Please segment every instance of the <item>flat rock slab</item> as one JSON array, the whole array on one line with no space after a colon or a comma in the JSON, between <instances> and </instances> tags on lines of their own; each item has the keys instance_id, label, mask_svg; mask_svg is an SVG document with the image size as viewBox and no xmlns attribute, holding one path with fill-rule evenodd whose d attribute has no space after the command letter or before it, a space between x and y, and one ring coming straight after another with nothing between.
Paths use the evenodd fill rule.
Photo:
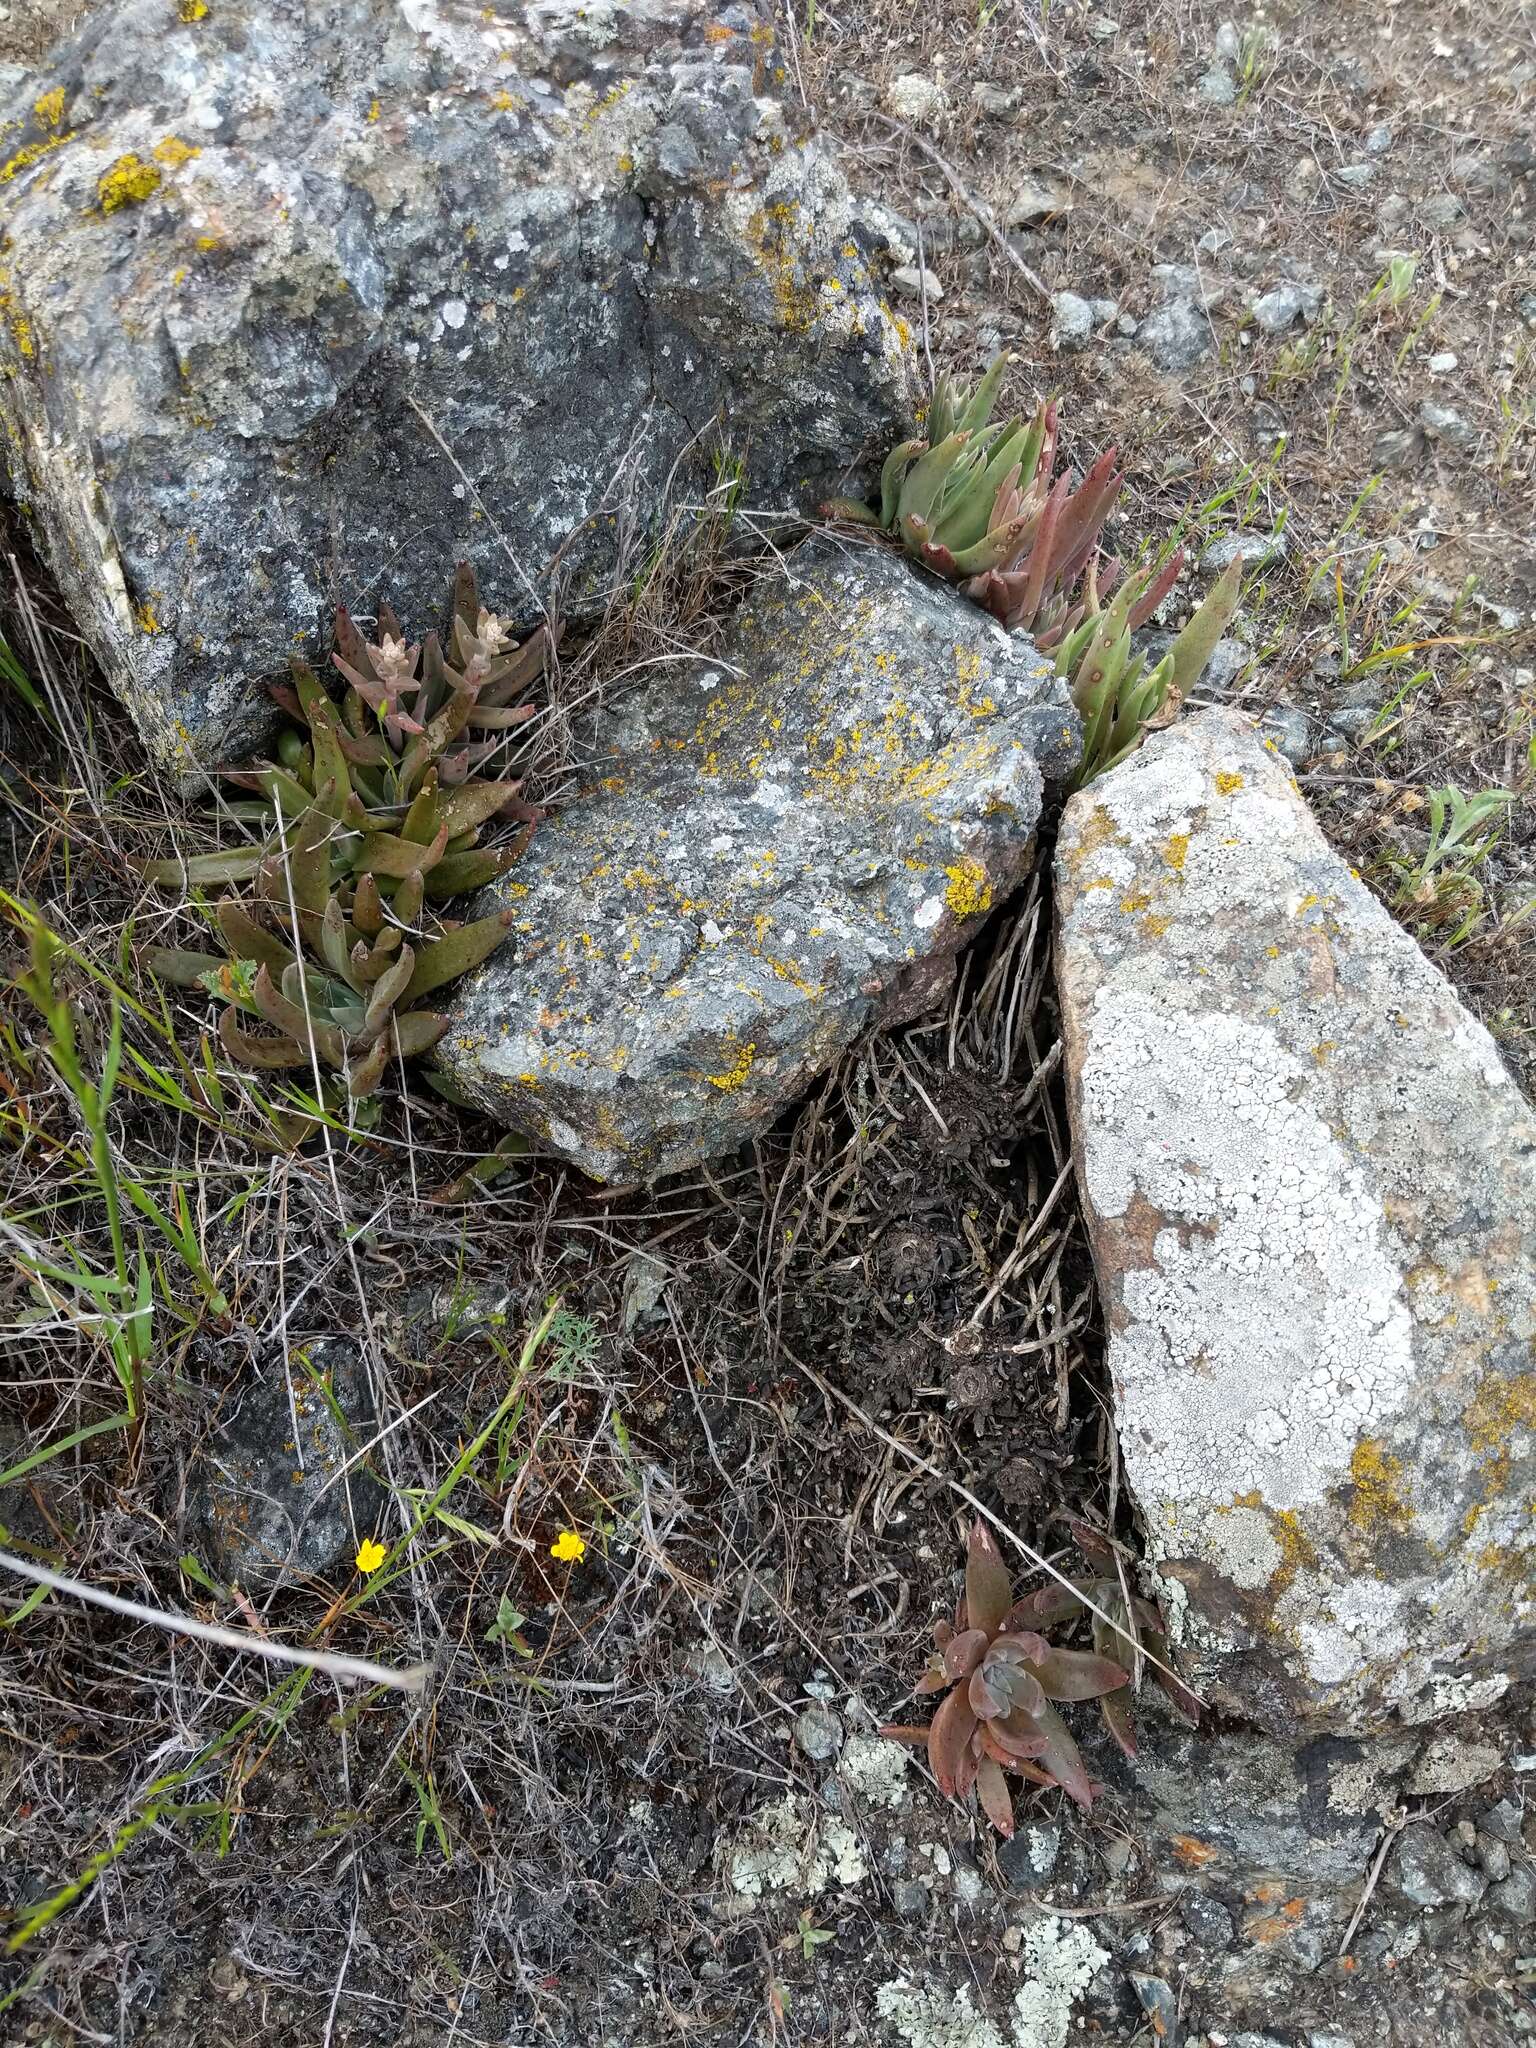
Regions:
<instances>
[{"instance_id":1,"label":"flat rock slab","mask_svg":"<svg viewBox=\"0 0 1536 2048\"><path fill-rule=\"evenodd\" d=\"M527 856L480 908L504 901L517 911L510 941L455 992L438 1057L454 1080L491 1112L604 1181L639 1181L730 1152L800 1093L876 1015L914 1014L946 991L953 952L1027 869L1045 783L1072 773L1081 731L1065 687L1037 651L886 549L816 540L755 586L717 659L676 666L620 700L598 730L589 790L537 833Z\"/></svg>"},{"instance_id":2,"label":"flat rock slab","mask_svg":"<svg viewBox=\"0 0 1536 2048\"><path fill-rule=\"evenodd\" d=\"M1285 765L1237 715L1211 712L1160 735L1068 804L1058 849L1059 973L1079 1171L1110 1332L1109 1358L1125 1472L1145 1518L1153 1558L1196 1657L1195 1680L1271 1729L1372 1730L1395 1708L1409 1722L1498 1698L1531 1620L1536 1462L1536 1122L1487 1034L1412 940L1326 843Z\"/></svg>"},{"instance_id":3,"label":"flat rock slab","mask_svg":"<svg viewBox=\"0 0 1536 2048\"><path fill-rule=\"evenodd\" d=\"M900 438L913 399L911 337L880 296L883 249L827 153L800 132L767 0L479 6L440 0L115 0L21 87L8 109L0 158L0 413L14 486L82 628L161 762L183 771L247 754L266 733L272 710L258 684L297 651L320 652L330 606L388 596L413 631L433 623L455 558L474 560L489 603L512 617L536 616L557 582L569 611L597 602L617 558L619 536L655 519L682 452L687 483L710 482L715 420L750 507L780 515L837 489L849 463Z\"/></svg>"}]
</instances>

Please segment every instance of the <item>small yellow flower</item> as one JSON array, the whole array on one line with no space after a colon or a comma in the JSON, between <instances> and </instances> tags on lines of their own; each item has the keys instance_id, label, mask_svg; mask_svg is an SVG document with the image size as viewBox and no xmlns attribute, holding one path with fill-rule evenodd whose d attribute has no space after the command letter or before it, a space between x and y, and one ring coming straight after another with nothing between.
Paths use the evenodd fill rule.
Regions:
<instances>
[{"instance_id":1,"label":"small yellow flower","mask_svg":"<svg viewBox=\"0 0 1536 2048\"><path fill-rule=\"evenodd\" d=\"M361 1543L356 1554L355 1562L357 1569L365 1575L375 1572L384 1562L386 1555L385 1547L375 1539L369 1537Z\"/></svg>"},{"instance_id":2,"label":"small yellow flower","mask_svg":"<svg viewBox=\"0 0 1536 2048\"><path fill-rule=\"evenodd\" d=\"M575 1530L567 1529L561 1531L551 1547L550 1555L560 1562L579 1562L584 1558L587 1547L585 1540Z\"/></svg>"}]
</instances>

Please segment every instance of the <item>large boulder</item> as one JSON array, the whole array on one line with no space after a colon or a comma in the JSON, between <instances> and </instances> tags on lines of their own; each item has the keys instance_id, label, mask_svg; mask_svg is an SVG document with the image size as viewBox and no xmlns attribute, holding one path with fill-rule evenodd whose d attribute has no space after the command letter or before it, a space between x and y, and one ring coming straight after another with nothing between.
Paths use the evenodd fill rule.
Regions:
<instances>
[{"instance_id":1,"label":"large boulder","mask_svg":"<svg viewBox=\"0 0 1536 2048\"><path fill-rule=\"evenodd\" d=\"M638 1181L732 1151L800 1092L871 1020L916 1012L944 995L954 952L1028 867L1045 782L1069 776L1080 755L1080 726L1064 686L1034 648L887 549L816 540L758 583L716 658L675 666L618 701L593 735L589 789L536 834L530 852L481 909L503 900L517 912L510 940L454 993L439 1057L453 1081L492 1113L602 1180Z\"/></svg>"},{"instance_id":2,"label":"large boulder","mask_svg":"<svg viewBox=\"0 0 1536 2048\"><path fill-rule=\"evenodd\" d=\"M1152 1559L1194 1657L1196 1683L1272 1730L1362 1732L1492 1703L1507 1685L1531 1626L1536 1464L1536 1122L1486 1031L1322 835L1285 765L1237 715L1211 712L1159 735L1068 804L1059 843L1060 987L1079 1171L1109 1330L1109 1359L1124 1470L1144 1516Z\"/></svg>"},{"instance_id":3,"label":"large boulder","mask_svg":"<svg viewBox=\"0 0 1536 2048\"><path fill-rule=\"evenodd\" d=\"M387 594L406 620L431 618L456 556L472 558L491 602L511 615L596 600L627 536L642 539L682 453L684 483L742 474L745 504L777 515L816 499L862 455L896 439L911 407L911 340L879 296L880 246L831 160L799 131L767 0L453 6L446 0L116 0L15 95L0 174L0 409L14 485L85 635L161 761L184 771L247 752L271 712L257 680L322 640L329 605Z\"/></svg>"}]
</instances>

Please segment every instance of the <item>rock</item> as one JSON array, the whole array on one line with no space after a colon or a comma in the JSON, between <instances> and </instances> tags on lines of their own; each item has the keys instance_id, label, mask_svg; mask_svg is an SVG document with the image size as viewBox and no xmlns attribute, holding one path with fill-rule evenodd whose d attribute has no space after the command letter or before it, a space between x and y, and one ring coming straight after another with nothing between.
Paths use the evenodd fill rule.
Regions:
<instances>
[{"instance_id":1,"label":"rock","mask_svg":"<svg viewBox=\"0 0 1536 2048\"><path fill-rule=\"evenodd\" d=\"M1227 20L1218 25L1214 46L1215 59L1236 65L1241 59L1243 41L1241 32L1234 20Z\"/></svg>"},{"instance_id":2,"label":"rock","mask_svg":"<svg viewBox=\"0 0 1536 2048\"><path fill-rule=\"evenodd\" d=\"M938 277L930 268L914 265L905 265L895 269L892 274L892 284L899 295L908 300L920 301L924 298L936 303L943 299L943 287Z\"/></svg>"},{"instance_id":3,"label":"rock","mask_svg":"<svg viewBox=\"0 0 1536 2048\"><path fill-rule=\"evenodd\" d=\"M1335 182L1353 190L1363 190L1373 182L1379 167L1369 161L1342 166L1333 173Z\"/></svg>"},{"instance_id":4,"label":"rock","mask_svg":"<svg viewBox=\"0 0 1536 2048\"><path fill-rule=\"evenodd\" d=\"M1313 751L1313 728L1307 715L1297 707L1280 705L1272 707L1262 715L1258 728L1259 738L1267 744L1272 742L1276 750L1294 767L1303 767Z\"/></svg>"},{"instance_id":5,"label":"rock","mask_svg":"<svg viewBox=\"0 0 1536 2048\"><path fill-rule=\"evenodd\" d=\"M1523 1841L1523 1813L1515 1801L1505 1797L1479 1817L1478 1825L1482 1832L1509 1846L1520 1846Z\"/></svg>"},{"instance_id":6,"label":"rock","mask_svg":"<svg viewBox=\"0 0 1536 2048\"><path fill-rule=\"evenodd\" d=\"M1217 576L1239 558L1250 568L1264 567L1285 556L1289 548L1289 539L1283 529L1273 533L1247 531L1217 536L1202 549L1198 562L1199 573L1212 577Z\"/></svg>"},{"instance_id":7,"label":"rock","mask_svg":"<svg viewBox=\"0 0 1536 2048\"><path fill-rule=\"evenodd\" d=\"M1527 1925L1536 1919L1536 1872L1524 1864L1515 1867L1507 1878L1489 1888L1487 1902L1492 1910L1520 1925Z\"/></svg>"},{"instance_id":8,"label":"rock","mask_svg":"<svg viewBox=\"0 0 1536 2048\"><path fill-rule=\"evenodd\" d=\"M1072 200L1068 189L1054 182L1032 176L1026 176L1007 208L1004 224L1011 229L1033 228L1071 210Z\"/></svg>"},{"instance_id":9,"label":"rock","mask_svg":"<svg viewBox=\"0 0 1536 2048\"><path fill-rule=\"evenodd\" d=\"M822 148L802 142L775 90L768 0L491 11L433 0L217 0L179 22L165 0L108 0L13 103L0 404L14 483L76 619L161 762L181 771L246 754L271 730L272 708L260 683L292 651L321 649L332 602L367 603L383 588L407 622L434 619L456 556L474 559L489 603L531 619L561 583L568 613L599 608L617 558L614 477L645 517L659 514L672 465L721 412L755 503L811 505L863 450L886 447L911 411L914 351L882 304L862 214Z\"/></svg>"},{"instance_id":10,"label":"rock","mask_svg":"<svg viewBox=\"0 0 1536 2048\"><path fill-rule=\"evenodd\" d=\"M1381 714L1379 706L1343 707L1331 713L1328 722L1331 729L1348 739L1357 741L1365 738L1372 730Z\"/></svg>"},{"instance_id":11,"label":"rock","mask_svg":"<svg viewBox=\"0 0 1536 2048\"><path fill-rule=\"evenodd\" d=\"M1482 1896L1485 1881L1460 1858L1440 1833L1425 1823L1407 1826L1388 1855L1384 1877L1386 1884L1414 1905L1425 1909L1453 1904L1472 1905Z\"/></svg>"},{"instance_id":12,"label":"rock","mask_svg":"<svg viewBox=\"0 0 1536 2048\"><path fill-rule=\"evenodd\" d=\"M1141 320L1136 337L1138 344L1157 366L1172 373L1188 370L1215 354L1215 343L1208 315L1189 300L1175 299L1156 307Z\"/></svg>"},{"instance_id":13,"label":"rock","mask_svg":"<svg viewBox=\"0 0 1536 2048\"><path fill-rule=\"evenodd\" d=\"M1211 1956L1230 1946L1235 1936L1235 1925L1231 1913L1219 1901L1192 1887L1181 1895L1178 1908L1181 1921L1206 1955Z\"/></svg>"},{"instance_id":14,"label":"rock","mask_svg":"<svg viewBox=\"0 0 1536 2048\"><path fill-rule=\"evenodd\" d=\"M889 111L899 119L920 126L935 126L943 115L945 104L943 88L935 81L920 74L906 73L896 77L886 89L885 102Z\"/></svg>"},{"instance_id":15,"label":"rock","mask_svg":"<svg viewBox=\"0 0 1536 2048\"><path fill-rule=\"evenodd\" d=\"M1436 1796L1469 1790L1485 1782L1500 1768L1504 1752L1492 1742L1470 1740L1449 1731L1433 1739L1416 1762L1406 1784L1408 1792L1421 1796Z\"/></svg>"},{"instance_id":16,"label":"rock","mask_svg":"<svg viewBox=\"0 0 1536 2048\"><path fill-rule=\"evenodd\" d=\"M360 1464L337 1476L373 1433L376 1410L357 1348L346 1339L324 1339L295 1351L288 1373L270 1371L241 1388L193 1469L190 1504L218 1576L242 1585L350 1570L359 1541L384 1530L388 1496Z\"/></svg>"},{"instance_id":17,"label":"rock","mask_svg":"<svg viewBox=\"0 0 1536 2048\"><path fill-rule=\"evenodd\" d=\"M1084 348L1091 338L1094 326L1093 308L1087 300L1070 291L1060 291L1052 295L1052 313L1051 346L1059 352L1069 353Z\"/></svg>"},{"instance_id":18,"label":"rock","mask_svg":"<svg viewBox=\"0 0 1536 2048\"><path fill-rule=\"evenodd\" d=\"M1379 156L1388 152L1393 146L1394 132L1390 125L1385 123L1374 126L1368 133L1365 140L1365 149L1371 156Z\"/></svg>"},{"instance_id":19,"label":"rock","mask_svg":"<svg viewBox=\"0 0 1536 2048\"><path fill-rule=\"evenodd\" d=\"M1425 436L1418 427L1388 430L1378 435L1372 447L1371 462L1373 470L1403 472L1415 467L1422 458L1425 450Z\"/></svg>"},{"instance_id":20,"label":"rock","mask_svg":"<svg viewBox=\"0 0 1536 2048\"><path fill-rule=\"evenodd\" d=\"M1176 2048L1183 2037L1179 2022L1178 2002L1171 1986L1162 1978L1133 1971L1128 1973L1129 1982L1138 2002L1150 2021L1153 2035L1157 2043Z\"/></svg>"},{"instance_id":21,"label":"rock","mask_svg":"<svg viewBox=\"0 0 1536 2048\"><path fill-rule=\"evenodd\" d=\"M1459 366L1459 357L1453 351L1441 351L1428 358L1427 368L1433 374L1440 375L1449 374Z\"/></svg>"},{"instance_id":22,"label":"rock","mask_svg":"<svg viewBox=\"0 0 1536 2048\"><path fill-rule=\"evenodd\" d=\"M1021 103L1022 94L1018 88L1004 88L987 81L975 81L971 89L972 101L982 112L1001 117L1015 111Z\"/></svg>"},{"instance_id":23,"label":"rock","mask_svg":"<svg viewBox=\"0 0 1536 2048\"><path fill-rule=\"evenodd\" d=\"M947 588L919 576L896 550L819 538L754 587L717 660L673 664L617 702L590 737L593 785L538 832L499 897L517 912L509 943L454 991L439 1055L455 1082L491 1112L601 1180L634 1181L728 1152L771 1119L874 1018L916 1015L943 995L955 950L1027 869L1044 781L1068 776L1080 749L1078 718L1048 662Z\"/></svg>"},{"instance_id":24,"label":"rock","mask_svg":"<svg viewBox=\"0 0 1536 2048\"><path fill-rule=\"evenodd\" d=\"M1257 298L1252 309L1254 318L1259 327L1271 334L1283 334L1299 319L1309 324L1317 316L1322 296L1319 288L1286 282Z\"/></svg>"},{"instance_id":25,"label":"rock","mask_svg":"<svg viewBox=\"0 0 1536 2048\"><path fill-rule=\"evenodd\" d=\"M932 1908L933 1901L930 1889L919 1881L912 1879L901 1879L891 1885L891 1900L896 1913L904 1919L926 1920Z\"/></svg>"},{"instance_id":26,"label":"rock","mask_svg":"<svg viewBox=\"0 0 1536 2048\"><path fill-rule=\"evenodd\" d=\"M1419 420L1424 433L1431 441L1442 442L1456 450L1464 452L1475 448L1479 439L1478 430L1472 426L1454 409L1427 400L1420 407Z\"/></svg>"},{"instance_id":27,"label":"rock","mask_svg":"<svg viewBox=\"0 0 1536 2048\"><path fill-rule=\"evenodd\" d=\"M1236 85L1231 73L1221 66L1214 66L1200 77L1198 88L1201 97L1218 106L1232 106L1236 99Z\"/></svg>"},{"instance_id":28,"label":"rock","mask_svg":"<svg viewBox=\"0 0 1536 2048\"><path fill-rule=\"evenodd\" d=\"M1457 226L1465 216L1465 209L1458 196L1447 191L1432 196L1421 202L1417 210L1419 222L1424 228L1433 232L1445 232Z\"/></svg>"},{"instance_id":29,"label":"rock","mask_svg":"<svg viewBox=\"0 0 1536 2048\"><path fill-rule=\"evenodd\" d=\"M1010 1884L1025 1890L1034 1890L1049 1882L1056 1868L1061 1846L1061 1829L1053 1824L1029 1824L1019 1828L1014 1837L998 1849L998 1862Z\"/></svg>"},{"instance_id":30,"label":"rock","mask_svg":"<svg viewBox=\"0 0 1536 2048\"><path fill-rule=\"evenodd\" d=\"M827 1707L813 1703L799 1714L795 1724L795 1739L802 1753L813 1762L826 1762L835 1757L842 1748L844 1737L843 1725L839 1716Z\"/></svg>"},{"instance_id":31,"label":"rock","mask_svg":"<svg viewBox=\"0 0 1536 2048\"><path fill-rule=\"evenodd\" d=\"M1476 1859L1490 1883L1500 1883L1510 1875L1512 1864L1509 1849L1503 1842L1489 1835L1478 1835L1475 1850Z\"/></svg>"},{"instance_id":32,"label":"rock","mask_svg":"<svg viewBox=\"0 0 1536 2048\"><path fill-rule=\"evenodd\" d=\"M1151 1555L1193 1658L1194 1683L1275 1731L1370 1733L1396 1708L1411 1719L1458 1711L1463 1661L1477 1654L1477 1685L1502 1683L1529 1618L1536 1441L1534 1116L1505 1071L1492 1038L1322 835L1287 770L1238 715L1211 710L1161 733L1067 804L1058 848L1059 977L1077 1162L1110 1338L1109 1361L1125 1475L1144 1515Z\"/></svg>"}]
</instances>

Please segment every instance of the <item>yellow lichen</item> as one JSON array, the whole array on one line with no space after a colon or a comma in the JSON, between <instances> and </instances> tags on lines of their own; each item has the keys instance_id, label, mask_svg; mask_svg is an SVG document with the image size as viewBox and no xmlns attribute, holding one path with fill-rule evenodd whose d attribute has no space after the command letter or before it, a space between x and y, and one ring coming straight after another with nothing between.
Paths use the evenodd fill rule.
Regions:
<instances>
[{"instance_id":1,"label":"yellow lichen","mask_svg":"<svg viewBox=\"0 0 1536 2048\"><path fill-rule=\"evenodd\" d=\"M740 1088L749 1076L755 1059L755 1043L749 1042L740 1046L732 1066L718 1074L707 1076L712 1085L723 1092L731 1092Z\"/></svg>"},{"instance_id":2,"label":"yellow lichen","mask_svg":"<svg viewBox=\"0 0 1536 2048\"><path fill-rule=\"evenodd\" d=\"M956 863L945 868L948 881L945 893L946 905L955 915L965 917L981 914L990 909L992 904L992 890L985 871L980 862L970 856L964 856Z\"/></svg>"},{"instance_id":3,"label":"yellow lichen","mask_svg":"<svg viewBox=\"0 0 1536 2048\"><path fill-rule=\"evenodd\" d=\"M1412 1510L1401 1497L1402 1463L1376 1440L1367 1438L1358 1443L1351 1459L1351 1474L1354 1490L1348 1511L1350 1521L1364 1533L1371 1534L1385 1526L1402 1530L1412 1527Z\"/></svg>"},{"instance_id":4,"label":"yellow lichen","mask_svg":"<svg viewBox=\"0 0 1536 2048\"><path fill-rule=\"evenodd\" d=\"M1177 872L1183 870L1190 842L1190 835L1185 831L1171 836L1163 848L1163 859L1166 865Z\"/></svg>"},{"instance_id":5,"label":"yellow lichen","mask_svg":"<svg viewBox=\"0 0 1536 2048\"><path fill-rule=\"evenodd\" d=\"M152 163L146 163L132 151L121 156L100 178L97 189L99 210L105 217L127 206L141 204L147 200L159 189L162 179L161 171Z\"/></svg>"},{"instance_id":6,"label":"yellow lichen","mask_svg":"<svg viewBox=\"0 0 1536 2048\"><path fill-rule=\"evenodd\" d=\"M1244 778L1239 772L1223 771L1216 774L1215 781L1218 792L1223 795L1231 795L1243 786Z\"/></svg>"},{"instance_id":7,"label":"yellow lichen","mask_svg":"<svg viewBox=\"0 0 1536 2048\"><path fill-rule=\"evenodd\" d=\"M380 119L381 109L380 99L376 97L371 100L367 113L366 118L369 123L375 123Z\"/></svg>"},{"instance_id":8,"label":"yellow lichen","mask_svg":"<svg viewBox=\"0 0 1536 2048\"><path fill-rule=\"evenodd\" d=\"M153 154L156 159L170 167L178 167L199 156L201 152L199 147L188 144L178 137L172 135L164 138L154 147Z\"/></svg>"},{"instance_id":9,"label":"yellow lichen","mask_svg":"<svg viewBox=\"0 0 1536 2048\"><path fill-rule=\"evenodd\" d=\"M44 127L55 128L59 126L62 119L65 101L65 92L63 86L54 88L41 96L34 104L34 113L39 124Z\"/></svg>"},{"instance_id":10,"label":"yellow lichen","mask_svg":"<svg viewBox=\"0 0 1536 2048\"><path fill-rule=\"evenodd\" d=\"M23 172L29 169L44 156L70 139L69 133L59 133L26 145L12 155L0 169L0 183L7 183Z\"/></svg>"},{"instance_id":11,"label":"yellow lichen","mask_svg":"<svg viewBox=\"0 0 1536 2048\"><path fill-rule=\"evenodd\" d=\"M492 96L491 103L492 107L499 111L505 111L512 110L516 104L513 96L507 88L502 87Z\"/></svg>"},{"instance_id":12,"label":"yellow lichen","mask_svg":"<svg viewBox=\"0 0 1536 2048\"><path fill-rule=\"evenodd\" d=\"M134 616L141 631L147 634L158 634L162 629L156 616L152 598L147 598L134 608Z\"/></svg>"},{"instance_id":13,"label":"yellow lichen","mask_svg":"<svg viewBox=\"0 0 1536 2048\"><path fill-rule=\"evenodd\" d=\"M178 0L178 17L184 24L191 25L205 18L209 12L207 0Z\"/></svg>"}]
</instances>

